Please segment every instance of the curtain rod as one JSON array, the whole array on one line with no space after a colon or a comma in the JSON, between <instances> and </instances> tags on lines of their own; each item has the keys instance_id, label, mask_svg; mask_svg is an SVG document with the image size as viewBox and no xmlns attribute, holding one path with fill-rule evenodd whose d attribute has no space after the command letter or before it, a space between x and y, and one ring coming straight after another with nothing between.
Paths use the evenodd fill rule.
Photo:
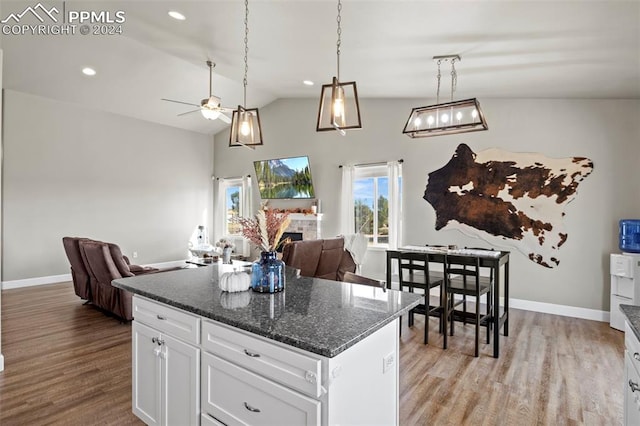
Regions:
<instances>
[{"instance_id":1,"label":"curtain rod","mask_svg":"<svg viewBox=\"0 0 640 426\"><path fill-rule=\"evenodd\" d=\"M250 178L251 178L251 175L245 175L247 176L242 175L244 176L225 177L218 177L212 176L212 179L219 180L223 180L240 179L245 177Z\"/></svg>"},{"instance_id":2,"label":"curtain rod","mask_svg":"<svg viewBox=\"0 0 640 426\"><path fill-rule=\"evenodd\" d=\"M381 165L384 165L388 163L385 161L381 161L383 162L376 162L366 163L356 164L354 165L355 167L364 166ZM403 159L399 159L398 161L399 163L403 163L404 161ZM337 166L342 169L343 165L342 165Z\"/></svg>"}]
</instances>

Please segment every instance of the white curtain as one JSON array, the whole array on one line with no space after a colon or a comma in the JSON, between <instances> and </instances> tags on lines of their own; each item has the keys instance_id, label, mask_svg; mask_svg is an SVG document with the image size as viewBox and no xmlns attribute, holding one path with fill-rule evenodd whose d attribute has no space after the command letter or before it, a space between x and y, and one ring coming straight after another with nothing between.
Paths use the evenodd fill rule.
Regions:
<instances>
[{"instance_id":1,"label":"white curtain","mask_svg":"<svg viewBox=\"0 0 640 426\"><path fill-rule=\"evenodd\" d=\"M342 169L341 207L340 214L340 224L341 234L344 235L352 234L354 231L355 216L354 209L353 194L354 166L348 165L344 165Z\"/></svg>"},{"instance_id":2,"label":"white curtain","mask_svg":"<svg viewBox=\"0 0 640 426\"><path fill-rule=\"evenodd\" d=\"M244 217L251 218L254 214L253 208L253 204L252 183L251 176L248 175L242 178L242 195L243 199L241 201L241 215Z\"/></svg>"},{"instance_id":3,"label":"white curtain","mask_svg":"<svg viewBox=\"0 0 640 426\"><path fill-rule=\"evenodd\" d=\"M389 249L393 250L402 245L402 229L401 206L402 200L400 183L402 176L402 163L397 161L392 161L387 163L388 170L389 186Z\"/></svg>"},{"instance_id":4,"label":"white curtain","mask_svg":"<svg viewBox=\"0 0 640 426\"><path fill-rule=\"evenodd\" d=\"M225 207L225 186L224 179L218 177L215 181L214 195L215 199L213 227L214 234L214 238L213 242L218 241L226 234L225 224L226 226Z\"/></svg>"}]
</instances>

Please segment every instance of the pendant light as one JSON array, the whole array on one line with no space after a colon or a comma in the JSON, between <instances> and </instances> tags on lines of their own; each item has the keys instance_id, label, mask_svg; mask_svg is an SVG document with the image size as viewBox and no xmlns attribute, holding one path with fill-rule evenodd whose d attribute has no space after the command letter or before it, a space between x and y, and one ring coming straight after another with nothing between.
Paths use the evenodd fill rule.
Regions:
<instances>
[{"instance_id":1,"label":"pendant light","mask_svg":"<svg viewBox=\"0 0 640 426\"><path fill-rule=\"evenodd\" d=\"M322 86L320 102L318 114L316 131L326 131L335 130L344 136L346 129L354 129L362 127L361 122L357 90L355 82L340 82L340 57L341 35L341 15L342 5L341 0L338 0L337 15L337 41L336 45L337 61L337 74L333 78L331 83Z\"/></svg>"},{"instance_id":2,"label":"pendant light","mask_svg":"<svg viewBox=\"0 0 640 426\"><path fill-rule=\"evenodd\" d=\"M460 55L448 55L432 57L437 63L438 68L437 81L437 96L435 105L413 108L404 128L403 133L413 138L425 137L488 130L488 126L479 103L476 98L453 101L453 94L457 85L457 73L455 67L455 63L460 61ZM442 62L451 62L451 97L450 102L439 104L441 73L440 69Z\"/></svg>"},{"instance_id":3,"label":"pendant light","mask_svg":"<svg viewBox=\"0 0 640 426\"><path fill-rule=\"evenodd\" d=\"M250 109L246 108L248 63L248 16L249 12L248 5L248 0L245 0L245 18L244 23L245 27L244 48L244 60L245 66L243 84L244 94L243 101L243 105L238 105L238 109L233 111L230 135L229 146L244 146L254 150L256 145L263 145L261 125L259 115L258 108Z\"/></svg>"}]
</instances>

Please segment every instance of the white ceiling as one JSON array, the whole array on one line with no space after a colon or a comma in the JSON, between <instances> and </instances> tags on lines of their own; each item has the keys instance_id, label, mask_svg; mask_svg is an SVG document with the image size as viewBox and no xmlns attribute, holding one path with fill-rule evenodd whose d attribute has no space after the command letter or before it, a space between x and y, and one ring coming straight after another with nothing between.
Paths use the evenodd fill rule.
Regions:
<instances>
[{"instance_id":1,"label":"white ceiling","mask_svg":"<svg viewBox=\"0 0 640 426\"><path fill-rule=\"evenodd\" d=\"M640 1L588 1L461 1L343 0L342 27L341 81L356 80L360 97L416 98L417 105L433 102L436 88L434 55L459 54L457 98L640 98ZM242 102L244 1L178 1L139 0L135 1L66 1L66 9L125 11L122 35L53 36L1 35L0 44L4 52L3 87L15 90L204 133L216 133L228 125L203 119L198 113L176 117L191 107L160 101L161 97L196 103L208 96L208 70L204 61L211 59L218 64L214 72L214 93L222 98L223 106L235 107ZM250 0L249 69L248 107L263 106L281 97L319 97L320 85L329 83L336 70L336 1ZM3 1L0 10L2 19L38 1ZM93 66L99 73L90 79L79 72L83 66ZM188 18L178 22L167 15L168 10L178 10ZM449 94L448 68L443 69L443 94ZM43 5L61 7L62 1L44 1ZM302 85L304 78L317 82L313 88Z\"/></svg>"}]
</instances>

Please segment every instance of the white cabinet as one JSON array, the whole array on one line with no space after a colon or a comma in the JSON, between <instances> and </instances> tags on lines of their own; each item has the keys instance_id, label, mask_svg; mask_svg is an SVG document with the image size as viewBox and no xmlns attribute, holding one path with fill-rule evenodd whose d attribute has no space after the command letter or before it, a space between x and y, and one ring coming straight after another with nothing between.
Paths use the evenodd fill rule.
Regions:
<instances>
[{"instance_id":1,"label":"white cabinet","mask_svg":"<svg viewBox=\"0 0 640 426\"><path fill-rule=\"evenodd\" d=\"M624 386L625 390L624 403L624 413L625 425L632 426L640 425L640 343L628 323L625 321L625 381Z\"/></svg>"},{"instance_id":2,"label":"white cabinet","mask_svg":"<svg viewBox=\"0 0 640 426\"><path fill-rule=\"evenodd\" d=\"M132 377L133 411L139 418L149 425L198 425L200 421L200 349L197 345L199 337L193 337L188 330L195 329L199 331L199 318L158 304L134 297L134 312L144 311L149 315L136 316L132 326L133 338L133 373ZM175 334L180 335L183 339L175 338Z\"/></svg>"},{"instance_id":3,"label":"white cabinet","mask_svg":"<svg viewBox=\"0 0 640 426\"><path fill-rule=\"evenodd\" d=\"M398 425L398 320L394 321L332 358L310 353L205 319L202 324L202 415L208 421L231 425L370 425L377 424Z\"/></svg>"},{"instance_id":4,"label":"white cabinet","mask_svg":"<svg viewBox=\"0 0 640 426\"><path fill-rule=\"evenodd\" d=\"M304 426L398 424L398 360L399 352L398 319L394 320L335 356L329 358L278 342L134 295L133 350L133 412L148 425L191 425L214 426L249 425L289 425Z\"/></svg>"}]
</instances>

